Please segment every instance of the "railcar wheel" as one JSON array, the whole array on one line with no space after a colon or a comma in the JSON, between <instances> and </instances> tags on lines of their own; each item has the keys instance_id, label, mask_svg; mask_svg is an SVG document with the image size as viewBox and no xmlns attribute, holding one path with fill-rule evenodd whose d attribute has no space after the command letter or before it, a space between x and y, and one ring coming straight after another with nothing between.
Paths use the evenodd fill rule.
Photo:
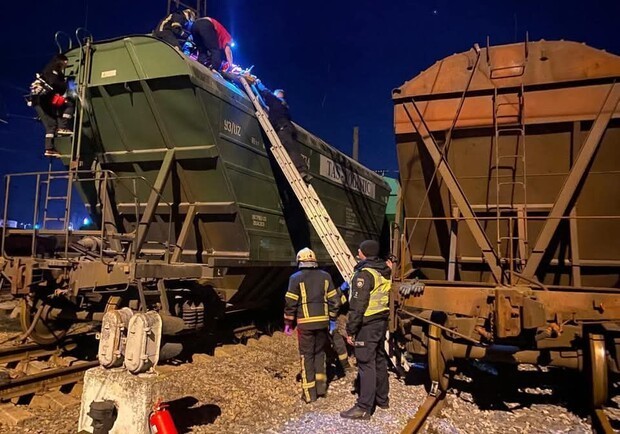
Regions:
<instances>
[{"instance_id":1,"label":"railcar wheel","mask_svg":"<svg viewBox=\"0 0 620 434\"><path fill-rule=\"evenodd\" d=\"M590 334L588 338L588 356L589 354L588 367L586 373L590 389L590 403L594 409L602 407L607 401L608 397L608 370L606 356L604 336L599 334Z\"/></svg>"},{"instance_id":2,"label":"railcar wheel","mask_svg":"<svg viewBox=\"0 0 620 434\"><path fill-rule=\"evenodd\" d=\"M444 392L448 389L449 379L446 367L446 360L441 348L442 334L442 330L435 325L430 325L428 332L428 364L429 374L431 382L436 382L440 390Z\"/></svg>"},{"instance_id":3,"label":"railcar wheel","mask_svg":"<svg viewBox=\"0 0 620 434\"><path fill-rule=\"evenodd\" d=\"M22 299L20 306L20 321L21 327L24 333L30 330L34 321L37 316L37 310L42 309L41 313L28 337L40 345L51 345L56 343L63 339L67 333L70 327L69 323L65 321L61 321L45 320L46 314L52 307L49 305L45 305L39 300L34 306L26 299Z\"/></svg>"}]
</instances>

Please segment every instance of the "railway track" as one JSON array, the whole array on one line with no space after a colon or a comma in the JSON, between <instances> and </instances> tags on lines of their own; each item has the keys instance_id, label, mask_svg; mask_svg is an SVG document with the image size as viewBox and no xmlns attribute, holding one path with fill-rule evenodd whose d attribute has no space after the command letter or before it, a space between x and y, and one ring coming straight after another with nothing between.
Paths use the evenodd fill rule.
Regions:
<instances>
[{"instance_id":1,"label":"railway track","mask_svg":"<svg viewBox=\"0 0 620 434\"><path fill-rule=\"evenodd\" d=\"M85 371L100 364L95 360L83 360L74 356L83 341L92 337L92 334L70 336L61 346L47 347L32 343L0 348L0 401L18 400L58 389L81 381Z\"/></svg>"},{"instance_id":2,"label":"railway track","mask_svg":"<svg viewBox=\"0 0 620 434\"><path fill-rule=\"evenodd\" d=\"M420 432L424 426L429 417L438 415L443 405L446 394L445 392L439 392L434 394L429 394L417 411L413 418L411 418L403 429L402 434L411 434Z\"/></svg>"}]
</instances>

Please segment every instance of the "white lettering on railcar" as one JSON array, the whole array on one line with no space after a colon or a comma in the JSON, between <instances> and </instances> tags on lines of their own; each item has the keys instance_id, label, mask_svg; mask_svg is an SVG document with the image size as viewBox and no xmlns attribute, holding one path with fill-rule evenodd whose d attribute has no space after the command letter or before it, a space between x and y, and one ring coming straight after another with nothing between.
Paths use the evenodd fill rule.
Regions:
<instances>
[{"instance_id":1,"label":"white lettering on railcar","mask_svg":"<svg viewBox=\"0 0 620 434\"><path fill-rule=\"evenodd\" d=\"M321 154L320 159L320 175L328 178L351 189L362 193L374 199L375 197L375 184L371 181L350 170L343 167Z\"/></svg>"},{"instance_id":2,"label":"white lettering on railcar","mask_svg":"<svg viewBox=\"0 0 620 434\"><path fill-rule=\"evenodd\" d=\"M241 137L241 126L237 124L232 121L226 119L225 118L223 122L224 130L227 132L231 134L236 136Z\"/></svg>"},{"instance_id":3,"label":"white lettering on railcar","mask_svg":"<svg viewBox=\"0 0 620 434\"><path fill-rule=\"evenodd\" d=\"M266 227L267 217L255 214L252 214L252 222L253 226L262 227Z\"/></svg>"},{"instance_id":4,"label":"white lettering on railcar","mask_svg":"<svg viewBox=\"0 0 620 434\"><path fill-rule=\"evenodd\" d=\"M101 78L109 78L114 77L117 75L117 71L115 68L114 70L110 70L104 71L101 72Z\"/></svg>"}]
</instances>

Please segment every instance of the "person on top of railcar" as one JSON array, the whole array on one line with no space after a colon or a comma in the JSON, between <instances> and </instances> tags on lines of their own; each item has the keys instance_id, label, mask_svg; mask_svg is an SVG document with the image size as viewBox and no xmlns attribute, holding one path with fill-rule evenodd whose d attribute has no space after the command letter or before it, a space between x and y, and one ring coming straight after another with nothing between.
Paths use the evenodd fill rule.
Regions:
<instances>
[{"instance_id":1,"label":"person on top of railcar","mask_svg":"<svg viewBox=\"0 0 620 434\"><path fill-rule=\"evenodd\" d=\"M185 9L180 12L175 12L170 14L160 21L153 33L154 36L177 48L182 51L184 42L188 39L190 35L189 31L192 27L192 23L196 20L196 13L190 9Z\"/></svg>"},{"instance_id":2,"label":"person on top of railcar","mask_svg":"<svg viewBox=\"0 0 620 434\"><path fill-rule=\"evenodd\" d=\"M198 62L217 71L226 71L234 66L232 50L233 43L233 38L224 26L215 19L211 17L203 17L197 19L191 26L191 31L192 39L198 51ZM222 62L225 57L226 61Z\"/></svg>"},{"instance_id":3,"label":"person on top of railcar","mask_svg":"<svg viewBox=\"0 0 620 434\"><path fill-rule=\"evenodd\" d=\"M340 304L340 300L330 275L326 272L319 269L315 254L310 248L304 248L298 252L296 258L299 270L290 277L288 290L285 296L285 307L284 311L285 333L289 336L292 332L293 322L297 322L298 339L301 362L302 386L302 399L307 403L316 401L318 396L325 396L327 389L326 360L326 347L328 340L328 327L331 320L335 320Z\"/></svg>"},{"instance_id":4,"label":"person on top of railcar","mask_svg":"<svg viewBox=\"0 0 620 434\"><path fill-rule=\"evenodd\" d=\"M279 138L282 144L288 153L293 163L306 183L310 182L312 178L310 174L306 163L302 156L299 142L297 140L297 134L296 129L292 122L289 105L285 99L285 93L283 89L278 89L273 92L266 88L258 78L255 82L262 97L269 110L269 119Z\"/></svg>"}]
</instances>

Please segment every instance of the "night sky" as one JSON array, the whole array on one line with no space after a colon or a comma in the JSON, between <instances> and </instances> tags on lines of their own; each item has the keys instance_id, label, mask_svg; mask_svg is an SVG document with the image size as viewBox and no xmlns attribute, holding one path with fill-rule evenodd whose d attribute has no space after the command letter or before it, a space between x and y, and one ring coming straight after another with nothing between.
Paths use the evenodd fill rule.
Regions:
<instances>
[{"instance_id":1,"label":"night sky","mask_svg":"<svg viewBox=\"0 0 620 434\"><path fill-rule=\"evenodd\" d=\"M620 0L579 1L507 0L486 1L436 0L317 0L306 2L291 0L208 0L208 15L215 17L227 27L237 43L234 61L243 66L256 65L253 71L270 88L285 88L295 121L343 151L350 153L353 125L360 125L361 162L374 170L397 168L392 123L391 90L447 55L467 50L476 42L483 46L489 34L493 45L522 41L527 29L531 40L562 39L582 42L620 55ZM37 0L30 2L3 2L3 41L0 47L0 119L8 120L8 124L0 123L0 173L47 169L47 160L43 158L43 128L33 118L35 112L24 104L22 97L34 75L56 51L53 36L56 30L72 32L79 26L86 26L97 39L150 32L166 11L167 0Z\"/></svg>"}]
</instances>

